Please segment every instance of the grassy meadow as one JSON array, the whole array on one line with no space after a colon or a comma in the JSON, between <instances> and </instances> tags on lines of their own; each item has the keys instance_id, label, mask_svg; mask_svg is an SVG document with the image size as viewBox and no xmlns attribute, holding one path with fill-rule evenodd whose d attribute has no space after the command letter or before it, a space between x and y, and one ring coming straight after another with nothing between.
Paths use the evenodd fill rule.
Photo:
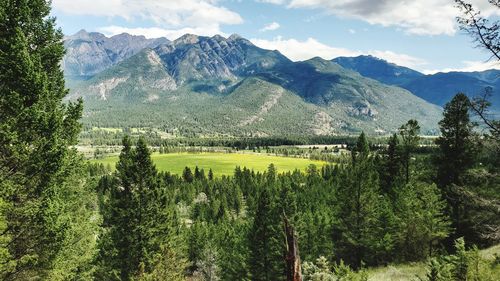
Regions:
<instances>
[{"instance_id":1,"label":"grassy meadow","mask_svg":"<svg viewBox=\"0 0 500 281\"><path fill-rule=\"evenodd\" d=\"M412 263L396 265L390 265L383 267L371 268L367 269L368 277L368 281L389 281L426 280L425 277L428 271L426 262L419 262L415 263ZM498 257L500 257L500 245L496 245L479 251L479 255L480 257L489 261L497 260L493 268L495 276L500 276L500 267L498 264Z\"/></svg>"},{"instance_id":2,"label":"grassy meadow","mask_svg":"<svg viewBox=\"0 0 500 281\"><path fill-rule=\"evenodd\" d=\"M178 153L162 154L154 153L152 158L158 170L163 171L168 171L174 174L181 174L185 167L189 167L194 170L196 166L204 169L206 173L212 168L215 176L232 175L236 166L245 167L258 171L265 171L271 163L274 164L279 172L285 172L297 169L304 171L309 165L313 164L320 168L327 162L296 158L275 156L251 153ZM95 163L101 163L105 165L110 165L114 170L115 164L118 160L118 156L111 156L105 158L91 161Z\"/></svg>"}]
</instances>

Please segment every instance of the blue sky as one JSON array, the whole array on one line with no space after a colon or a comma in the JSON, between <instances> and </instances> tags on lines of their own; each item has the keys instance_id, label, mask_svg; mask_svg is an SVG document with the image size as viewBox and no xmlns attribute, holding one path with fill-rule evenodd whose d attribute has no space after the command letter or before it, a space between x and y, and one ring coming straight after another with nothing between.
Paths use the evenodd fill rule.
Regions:
<instances>
[{"instance_id":1,"label":"blue sky","mask_svg":"<svg viewBox=\"0 0 500 281\"><path fill-rule=\"evenodd\" d=\"M216 34L228 35L236 33L250 40L258 46L269 49L277 49L293 60L303 60L316 56L331 59L338 56L354 56L364 54L369 54L428 73L439 71L462 70L482 70L488 68L500 68L491 62L486 63L489 57L488 53L475 48L470 38L460 32L455 22L458 11L451 0L248 0L53 0L53 12L65 34L70 35L82 29L101 32L109 36L124 32L149 37L166 37L172 40L186 33L210 36ZM470 0L487 16L498 16L498 9L493 9L486 0Z\"/></svg>"}]
</instances>

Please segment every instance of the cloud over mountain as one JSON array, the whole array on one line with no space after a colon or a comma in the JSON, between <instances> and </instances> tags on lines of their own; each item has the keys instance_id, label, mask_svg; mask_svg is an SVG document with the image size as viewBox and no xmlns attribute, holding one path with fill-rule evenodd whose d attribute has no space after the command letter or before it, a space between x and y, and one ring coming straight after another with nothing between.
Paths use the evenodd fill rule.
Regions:
<instances>
[{"instance_id":1,"label":"cloud over mountain","mask_svg":"<svg viewBox=\"0 0 500 281\"><path fill-rule=\"evenodd\" d=\"M226 25L239 24L243 22L242 18L238 13L219 5L218 1L208 0L185 0L181 1L171 0L111 0L99 1L77 0L53 0L53 4L55 9L70 15L102 16L113 18L120 18L130 21L151 20L156 26L156 30L150 29L145 31L158 33L161 28L167 31L163 33L174 33L177 31L176 35L196 30L199 34L212 35L220 32L220 25ZM112 29L107 27L108 34L112 34ZM134 33L131 29L126 32Z\"/></svg>"},{"instance_id":2,"label":"cloud over mountain","mask_svg":"<svg viewBox=\"0 0 500 281\"><path fill-rule=\"evenodd\" d=\"M295 39L285 39L281 37L277 37L271 40L259 39L251 39L252 43L264 49L276 49L292 60L297 61L306 60L317 56L326 59L330 59L343 56L358 56L364 54L372 55L403 66L414 68L421 68L421 66L426 65L426 61L406 54L401 54L390 51L372 50L373 51L364 52L330 46L321 42L314 38L309 38L303 41Z\"/></svg>"},{"instance_id":3,"label":"cloud over mountain","mask_svg":"<svg viewBox=\"0 0 500 281\"><path fill-rule=\"evenodd\" d=\"M289 1L265 1L272 3L285 5L289 8L299 8L320 9L337 16L351 18L361 19L371 24L375 24L385 26L394 26L402 29L409 34L426 35L438 35L442 34L451 35L456 34L457 28L455 19L458 14L458 9L453 6L454 2L449 0L420 0L416 1L398 0L381 0L377 1L369 0L341 0L337 1L327 0L291 0ZM486 0L472 0L471 2L482 11L484 15L488 16L498 14L498 12L491 7Z\"/></svg>"}]
</instances>

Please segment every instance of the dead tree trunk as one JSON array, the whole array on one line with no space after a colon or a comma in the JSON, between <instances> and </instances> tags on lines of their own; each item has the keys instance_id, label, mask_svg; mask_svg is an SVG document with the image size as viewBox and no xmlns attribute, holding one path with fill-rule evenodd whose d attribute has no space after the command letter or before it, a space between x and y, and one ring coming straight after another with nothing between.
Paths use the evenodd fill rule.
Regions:
<instances>
[{"instance_id":1,"label":"dead tree trunk","mask_svg":"<svg viewBox=\"0 0 500 281\"><path fill-rule=\"evenodd\" d=\"M298 247L297 237L296 237L293 226L291 226L285 214L283 217L284 223L284 227L286 239L286 245L287 247L285 255L286 267L286 271L287 281L302 281L301 269L301 265Z\"/></svg>"}]
</instances>

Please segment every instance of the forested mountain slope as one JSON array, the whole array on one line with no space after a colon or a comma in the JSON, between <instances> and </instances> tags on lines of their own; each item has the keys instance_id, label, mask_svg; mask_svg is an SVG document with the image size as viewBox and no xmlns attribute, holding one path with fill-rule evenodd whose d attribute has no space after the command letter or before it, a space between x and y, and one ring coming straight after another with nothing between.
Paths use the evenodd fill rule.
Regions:
<instances>
[{"instance_id":1,"label":"forested mountain slope","mask_svg":"<svg viewBox=\"0 0 500 281\"><path fill-rule=\"evenodd\" d=\"M71 98L83 97L86 102L85 122L89 125L115 127L151 127L165 130L204 134L254 135L263 136L282 134L295 135L306 133L311 135L342 134L364 130L372 132L385 133L395 130L403 121L413 118L420 120L425 133L434 133L440 114L440 108L430 104L401 88L386 85L364 77L333 62L317 58L302 62L293 62L278 52L258 48L249 41L236 35L225 38L221 36L204 37L187 34L172 42L165 43L153 48L145 48L137 54L110 67L73 88Z\"/></svg>"}]
</instances>

